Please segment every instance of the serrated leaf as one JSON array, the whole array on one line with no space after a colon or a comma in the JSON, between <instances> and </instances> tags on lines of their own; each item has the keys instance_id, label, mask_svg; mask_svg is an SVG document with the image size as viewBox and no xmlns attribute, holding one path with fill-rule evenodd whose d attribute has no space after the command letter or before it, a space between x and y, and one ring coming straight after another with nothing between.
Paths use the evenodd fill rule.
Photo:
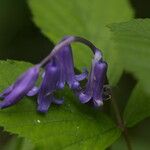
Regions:
<instances>
[{"instance_id":1,"label":"serrated leaf","mask_svg":"<svg viewBox=\"0 0 150 150\"><path fill-rule=\"evenodd\" d=\"M31 141L43 150L44 149L77 149L81 150L86 149L86 150L91 149L99 149L103 150L114 142L120 135L120 130L116 128L115 124L105 115L98 109L92 108L92 107L80 104L74 96L70 91L66 89L63 93L65 98L65 102L62 106L58 106L52 105L48 113L44 115L42 115L36 112L36 99L30 98L25 98L14 106L0 111L0 125L4 127L4 129L12 133L17 133L19 136L24 137ZM30 66L30 63L9 61L7 62L1 60L0 65L1 74L0 72L0 91L1 91L13 82L20 73Z\"/></svg>"},{"instance_id":2,"label":"serrated leaf","mask_svg":"<svg viewBox=\"0 0 150 150\"><path fill-rule=\"evenodd\" d=\"M133 20L129 22L122 23L116 24L111 25L110 27L113 34L114 45L120 54L120 63L124 65L123 66L125 70L131 73L135 76L139 83L135 89L132 94L125 110L125 113L124 118L127 125L128 126L132 126L150 115L150 84L149 76L150 68L150 19L136 19L138 20Z\"/></svg>"},{"instance_id":3,"label":"serrated leaf","mask_svg":"<svg viewBox=\"0 0 150 150\"><path fill-rule=\"evenodd\" d=\"M77 35L82 36L90 40L96 44L96 46L103 50L105 57L109 63L109 72L108 74L110 82L114 84L118 81L123 69L121 67L117 62L116 59L118 55L115 50L111 47L111 43L109 39L110 37L110 32L106 25L114 22L118 22L125 21L132 18L132 11L129 4L127 0L113 0L109 1L109 3L105 0L67 0L69 1L59 0L55 1L49 0L28 0L29 4L32 11L34 21L37 25L47 37L56 43L65 35ZM74 51L76 67L81 69L80 66L89 66L90 63L91 53L89 52L83 47L76 46Z\"/></svg>"},{"instance_id":4,"label":"serrated leaf","mask_svg":"<svg viewBox=\"0 0 150 150\"><path fill-rule=\"evenodd\" d=\"M150 95L149 95L143 90L141 85L139 83L135 88L131 96L125 109L124 116L124 118L126 126L131 127L138 123L140 121L150 116Z\"/></svg>"}]
</instances>

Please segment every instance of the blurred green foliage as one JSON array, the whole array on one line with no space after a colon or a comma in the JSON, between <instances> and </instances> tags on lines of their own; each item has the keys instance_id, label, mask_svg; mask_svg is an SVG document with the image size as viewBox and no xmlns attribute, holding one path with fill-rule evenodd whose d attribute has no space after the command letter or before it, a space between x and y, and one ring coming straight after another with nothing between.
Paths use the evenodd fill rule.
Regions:
<instances>
[{"instance_id":1,"label":"blurred green foliage","mask_svg":"<svg viewBox=\"0 0 150 150\"><path fill-rule=\"evenodd\" d=\"M26 0L0 0L0 59L13 59L29 61L29 62L36 63L45 56L49 53L53 46L53 43L42 34L39 28L38 29L32 21L32 16L28 6ZM150 137L149 133L150 131L149 127L150 123L149 118L138 125L130 129L129 131L131 138L132 143L135 150L148 150L150 146L149 141ZM13 135L3 131L1 127L0 134L0 149L9 150L24 150L37 149L30 142L23 138L18 137L17 135ZM137 82L134 77L125 73L122 77L117 85L113 90L116 91L116 96L120 98L117 99L122 112L123 112L127 99L129 98L136 83ZM131 4L135 11L135 18L143 18L150 17L150 1L146 0L130 0L130 4ZM116 150L121 150L119 149L125 150L126 148L123 140L119 139L112 147L111 149ZM134 98L134 102L136 103L136 99L141 96L136 95ZM130 109L134 108L134 103L130 103ZM128 119L130 119L130 115L128 113ZM51 35L50 38L55 39ZM137 92L139 93L142 91L140 90ZM146 97L146 100L150 99ZM122 10L122 8L119 9ZM99 12L99 10L96 11ZM116 5L118 4L113 4ZM107 12L107 7L106 10ZM141 104L142 106L142 101Z\"/></svg>"},{"instance_id":2,"label":"blurred green foliage","mask_svg":"<svg viewBox=\"0 0 150 150\"><path fill-rule=\"evenodd\" d=\"M46 56L50 51L52 49L53 45L47 38L42 35L39 29L35 26L31 20L31 15L29 9L27 5L26 0L0 0L0 58L3 59L11 59L24 60L36 63L37 62L42 58Z\"/></svg>"}]
</instances>

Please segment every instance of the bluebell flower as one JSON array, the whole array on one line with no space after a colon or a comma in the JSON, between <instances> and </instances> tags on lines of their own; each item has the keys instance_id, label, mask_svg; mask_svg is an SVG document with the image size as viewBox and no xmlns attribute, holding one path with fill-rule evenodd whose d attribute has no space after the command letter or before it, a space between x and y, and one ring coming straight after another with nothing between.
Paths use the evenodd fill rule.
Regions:
<instances>
[{"instance_id":1,"label":"bluebell flower","mask_svg":"<svg viewBox=\"0 0 150 150\"><path fill-rule=\"evenodd\" d=\"M78 75L75 75L74 68L73 58L72 54L72 50L70 45L68 45L63 47L56 53L55 53L49 63L47 63L43 76L43 80L41 85L38 89L38 87L34 87L26 94L29 96L33 96L36 94L38 94L38 111L43 112L47 112L49 107L50 107L51 103L59 104L59 105L63 103L63 99L59 100L54 97L54 93L56 90L63 89L65 85L65 83L67 83L71 89L78 89L80 85L79 82L79 81L83 80L87 77L88 73L86 69L84 67L83 73Z\"/></svg>"},{"instance_id":2,"label":"bluebell flower","mask_svg":"<svg viewBox=\"0 0 150 150\"><path fill-rule=\"evenodd\" d=\"M0 98L1 98L5 99L1 102L0 103L0 108L4 108L15 104L16 103L31 90L34 86L36 81L37 81L39 73L39 69L40 69L39 65L35 65L37 66L32 67L29 69L18 78L14 84L13 84L5 90L4 91L4 92L0 94Z\"/></svg>"},{"instance_id":3,"label":"bluebell flower","mask_svg":"<svg viewBox=\"0 0 150 150\"><path fill-rule=\"evenodd\" d=\"M83 73L79 75L75 75L74 68L74 64L73 59L71 46L69 45L67 45L63 47L55 54L55 57L59 60L60 64L61 71L60 74L61 74L60 77L60 82L58 83L58 87L60 88L64 88L65 83L67 83L71 89L78 89L80 85L79 82L79 81L83 80L87 77L88 73L86 69L84 67L83 72Z\"/></svg>"},{"instance_id":4,"label":"bluebell flower","mask_svg":"<svg viewBox=\"0 0 150 150\"><path fill-rule=\"evenodd\" d=\"M38 111L43 112L43 113L47 112L51 104L54 103L59 105L63 103L63 98L58 100L55 96L56 91L64 88L66 82L73 91L78 93L79 98L82 103L93 102L95 106L99 106L103 104L103 99L108 97L107 90L104 85L106 74L107 68L107 64L102 58L102 53L89 41L85 39L80 37L70 36L71 37L66 37L59 43L54 47L53 51L38 64L28 70L22 75L17 79L17 81L8 88L1 94L0 93L0 98L4 99L0 104L0 108L4 108L13 105L19 101L24 95L31 96L38 95L37 101L38 105ZM91 70L89 76L87 71L85 68L82 73L78 75L75 74L74 67L73 57L72 53L71 44L73 42L79 42L83 43L91 48L91 49L95 55L94 60L93 58ZM35 84L38 78L40 67L44 67L44 71L42 83L39 87L36 87ZM80 81L84 80L88 75L88 79L85 90L81 90Z\"/></svg>"},{"instance_id":5,"label":"bluebell flower","mask_svg":"<svg viewBox=\"0 0 150 150\"><path fill-rule=\"evenodd\" d=\"M47 64L45 68L45 72L44 77L42 83L38 92L38 111L43 112L47 112L49 107L50 107L51 103L54 103L59 105L63 103L63 99L57 99L54 97L54 93L57 89L58 91L58 83L60 79L60 73L61 69L57 59L56 58L52 58L52 60Z\"/></svg>"},{"instance_id":6,"label":"bluebell flower","mask_svg":"<svg viewBox=\"0 0 150 150\"><path fill-rule=\"evenodd\" d=\"M99 59L98 54L99 56L98 51L95 55L95 57L92 62L91 70L89 75L85 90L79 93L79 98L81 102L82 103L86 103L90 101L92 101L96 107L101 106L103 103L103 94L104 84L106 76L107 68L107 63L101 59Z\"/></svg>"}]
</instances>

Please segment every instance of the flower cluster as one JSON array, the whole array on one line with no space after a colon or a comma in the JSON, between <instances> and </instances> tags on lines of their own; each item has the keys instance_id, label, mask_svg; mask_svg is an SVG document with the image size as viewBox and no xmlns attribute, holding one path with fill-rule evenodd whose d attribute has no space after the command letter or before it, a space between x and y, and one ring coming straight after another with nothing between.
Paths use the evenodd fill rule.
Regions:
<instances>
[{"instance_id":1,"label":"flower cluster","mask_svg":"<svg viewBox=\"0 0 150 150\"><path fill-rule=\"evenodd\" d=\"M101 52L89 41L83 38L79 37L69 36L64 38L57 44L49 55L43 60L38 64L31 68L30 68L17 79L15 83L14 83L0 94L0 98L5 99L0 102L0 109L13 105L19 101L22 97L27 96L32 96L37 95L38 111L43 112L43 113L47 112L51 104L54 103L60 105L62 104L64 100L56 98L54 92L57 90L63 89L66 83L70 87L79 99L81 103L86 103L91 102L97 107L102 105L104 100L107 95L104 90L106 77L107 67L107 63L103 60ZM90 73L85 69L84 69L82 73L78 75L75 74L74 67L73 57L72 53L71 44L73 42L80 42L90 47L94 54L94 57L92 61ZM41 84L39 87L35 86L36 82L38 78L41 66L45 68L42 77L43 79ZM83 90L79 82L83 80L86 79L87 83Z\"/></svg>"}]
</instances>

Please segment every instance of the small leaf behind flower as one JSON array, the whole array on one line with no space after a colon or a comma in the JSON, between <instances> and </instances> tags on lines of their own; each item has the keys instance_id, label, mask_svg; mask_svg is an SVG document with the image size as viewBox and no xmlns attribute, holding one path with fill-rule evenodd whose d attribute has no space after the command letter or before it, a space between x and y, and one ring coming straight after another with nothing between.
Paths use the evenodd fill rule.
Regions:
<instances>
[{"instance_id":1,"label":"small leaf behind flower","mask_svg":"<svg viewBox=\"0 0 150 150\"><path fill-rule=\"evenodd\" d=\"M49 0L28 0L29 5L31 9L33 15L33 19L36 24L47 37L55 43L57 43L63 36L68 35L75 35L82 36L94 43L97 47L103 51L105 59L109 62L109 68L108 72L109 80L111 84L115 84L119 79L122 72L122 68L117 59L119 56L116 50L112 47L110 39L110 32L106 25L111 23L125 21L130 20L133 16L133 12L127 0L110 0L109 2L105 0L67 0L69 1L61 0L55 0L57 1ZM91 54L88 49L82 46L78 45L74 45L74 49L75 63L77 68L80 69L85 66L88 67L91 63Z\"/></svg>"},{"instance_id":2,"label":"small leaf behind flower","mask_svg":"<svg viewBox=\"0 0 150 150\"><path fill-rule=\"evenodd\" d=\"M125 124L129 127L131 127L138 123L140 121L150 116L150 95L149 95L143 90L141 85L139 83L135 88L130 98L125 110L124 115Z\"/></svg>"},{"instance_id":3,"label":"small leaf behind flower","mask_svg":"<svg viewBox=\"0 0 150 150\"><path fill-rule=\"evenodd\" d=\"M130 98L124 113L124 119L127 125L131 127L137 123L145 118L150 116L150 75L149 77L150 69L150 19L136 19L131 21L122 23L114 24L113 23L110 27L112 32L112 37L116 48L120 54L120 63L123 64L124 71L125 70L129 72L137 79L138 83L138 84L134 90ZM126 94L126 91L124 91L124 94Z\"/></svg>"}]
</instances>

